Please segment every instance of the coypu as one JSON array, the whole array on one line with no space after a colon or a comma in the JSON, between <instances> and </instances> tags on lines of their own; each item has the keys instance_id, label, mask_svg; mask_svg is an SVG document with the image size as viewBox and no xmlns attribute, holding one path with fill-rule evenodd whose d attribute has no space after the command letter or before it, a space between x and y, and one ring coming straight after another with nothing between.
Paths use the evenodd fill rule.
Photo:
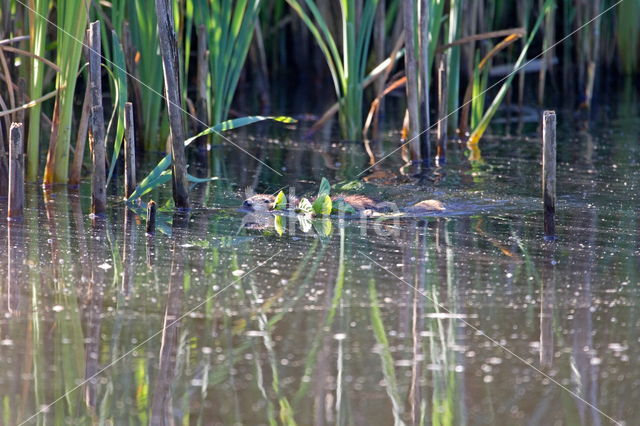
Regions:
<instances>
[{"instance_id":1,"label":"coypu","mask_svg":"<svg viewBox=\"0 0 640 426\"><path fill-rule=\"evenodd\" d=\"M393 204L379 201L365 195L354 195L338 194L331 197L332 201L342 200L354 208L358 212L366 214L373 212L388 212L393 211ZM242 208L252 211L269 211L274 209L276 196L268 194L256 194L244 200ZM444 204L437 200L423 200L402 210L407 213L417 214L441 211L445 210ZM289 200L289 209L297 204L297 199Z\"/></svg>"}]
</instances>

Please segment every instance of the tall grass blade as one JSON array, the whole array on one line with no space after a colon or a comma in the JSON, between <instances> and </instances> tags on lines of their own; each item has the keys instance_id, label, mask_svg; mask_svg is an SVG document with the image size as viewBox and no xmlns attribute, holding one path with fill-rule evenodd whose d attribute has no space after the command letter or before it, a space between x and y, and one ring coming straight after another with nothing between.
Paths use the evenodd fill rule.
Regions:
<instances>
[{"instance_id":1,"label":"tall grass blade","mask_svg":"<svg viewBox=\"0 0 640 426\"><path fill-rule=\"evenodd\" d=\"M170 178L170 170L168 170L172 162L172 158L171 154L167 154L158 164L138 185L132 195L128 198L127 202L131 202L139 198L159 185L167 182ZM285 123L292 123L296 121L289 117L280 116L278 117L250 116L225 121L207 129L190 138L186 139L184 143L185 147L189 146L192 142L201 137L209 135L213 133L217 133L235 129L262 121L269 120Z\"/></svg>"},{"instance_id":2,"label":"tall grass blade","mask_svg":"<svg viewBox=\"0 0 640 426\"><path fill-rule=\"evenodd\" d=\"M87 24L87 10L85 1L64 1L57 3L57 64L61 70L56 79L56 87L59 91L56 100L56 106L54 116L52 134L44 177L44 184L66 183L68 179L69 151L76 80L76 74L78 70L83 44L84 34Z\"/></svg>"},{"instance_id":3,"label":"tall grass blade","mask_svg":"<svg viewBox=\"0 0 640 426\"><path fill-rule=\"evenodd\" d=\"M477 126L472 132L469 138L468 142L471 146L477 144L488 127L491 120L497 111L505 96L516 73L512 72L508 76L502 85L499 91ZM540 26L546 14L550 12L553 4L553 0L546 0L544 7L544 12L538 17L520 54L514 66L514 70L518 70L526 60L527 51L531 45Z\"/></svg>"}]
</instances>

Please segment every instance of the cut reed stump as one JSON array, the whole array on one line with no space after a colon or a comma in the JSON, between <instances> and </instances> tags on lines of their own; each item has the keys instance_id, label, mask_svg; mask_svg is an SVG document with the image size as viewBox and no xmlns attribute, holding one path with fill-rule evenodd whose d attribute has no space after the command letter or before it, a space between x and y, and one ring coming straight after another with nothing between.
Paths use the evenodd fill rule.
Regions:
<instances>
[{"instance_id":1,"label":"cut reed stump","mask_svg":"<svg viewBox=\"0 0 640 426\"><path fill-rule=\"evenodd\" d=\"M104 120L102 101L101 68L101 46L100 23L101 22L97 21L90 24L87 36L89 43L89 73L91 97L91 122L90 145L92 156L92 194L91 211L93 215L103 215L106 211L106 154Z\"/></svg>"},{"instance_id":2,"label":"cut reed stump","mask_svg":"<svg viewBox=\"0 0 640 426\"><path fill-rule=\"evenodd\" d=\"M556 115L554 111L545 111L543 115L543 151L542 172L543 180L542 184L543 188L544 218L544 236L546 240L552 240L556 239L555 224L556 186Z\"/></svg>"},{"instance_id":3,"label":"cut reed stump","mask_svg":"<svg viewBox=\"0 0 640 426\"><path fill-rule=\"evenodd\" d=\"M150 236L155 234L156 222L156 217L157 207L155 202L152 199L147 206L147 217L146 230L146 234Z\"/></svg>"},{"instance_id":4,"label":"cut reed stump","mask_svg":"<svg viewBox=\"0 0 640 426\"><path fill-rule=\"evenodd\" d=\"M24 207L24 161L23 124L13 122L10 127L9 162L9 177L8 182L9 186L8 197L8 205L7 220L22 219Z\"/></svg>"},{"instance_id":5,"label":"cut reed stump","mask_svg":"<svg viewBox=\"0 0 640 426\"><path fill-rule=\"evenodd\" d=\"M446 161L447 124L448 110L446 58L445 55L442 55L438 67L438 112L437 135L436 165L443 165Z\"/></svg>"},{"instance_id":6,"label":"cut reed stump","mask_svg":"<svg viewBox=\"0 0 640 426\"><path fill-rule=\"evenodd\" d=\"M125 144L124 148L125 162L125 198L128 199L135 190L137 184L136 175L135 136L133 106L133 105L130 101L125 104Z\"/></svg>"},{"instance_id":7,"label":"cut reed stump","mask_svg":"<svg viewBox=\"0 0 640 426\"><path fill-rule=\"evenodd\" d=\"M176 208L189 208L188 186L184 148L185 133L182 118L181 95L179 80L179 59L176 35L174 29L173 18L170 0L155 0L160 51L162 57L165 87L165 96L169 118L171 139L173 196Z\"/></svg>"}]
</instances>

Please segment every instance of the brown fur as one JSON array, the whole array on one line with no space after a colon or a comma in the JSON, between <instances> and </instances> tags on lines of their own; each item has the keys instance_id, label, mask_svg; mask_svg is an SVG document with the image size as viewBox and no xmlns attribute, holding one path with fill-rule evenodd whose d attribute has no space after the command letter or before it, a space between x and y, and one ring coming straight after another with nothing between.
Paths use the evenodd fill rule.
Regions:
<instances>
[{"instance_id":1,"label":"brown fur","mask_svg":"<svg viewBox=\"0 0 640 426\"><path fill-rule=\"evenodd\" d=\"M340 199L350 205L358 212L369 211L383 212L391 210L388 203L381 202L365 195L354 194L350 195L344 194L340 194L331 197L332 201ZM267 194L257 194L246 199L243 203L243 208L253 211L267 211L275 209L275 196ZM403 210L409 213L425 213L445 210L444 204L437 200L423 200ZM297 200L290 200L290 208L294 208L297 203Z\"/></svg>"}]
</instances>

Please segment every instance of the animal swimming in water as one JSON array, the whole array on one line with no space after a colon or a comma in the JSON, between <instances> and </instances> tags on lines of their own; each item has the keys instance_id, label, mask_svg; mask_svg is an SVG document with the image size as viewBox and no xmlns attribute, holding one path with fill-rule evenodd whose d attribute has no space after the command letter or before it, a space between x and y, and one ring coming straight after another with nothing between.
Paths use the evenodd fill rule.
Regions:
<instances>
[{"instance_id":1,"label":"animal swimming in water","mask_svg":"<svg viewBox=\"0 0 640 426\"><path fill-rule=\"evenodd\" d=\"M380 201L365 195L353 194L352 195L338 194L331 197L332 201L342 200L353 208L357 212L361 214L366 214L372 212L387 212L395 210L392 203ZM274 210L275 206L276 196L268 194L255 194L244 200L242 207L246 210L257 212L264 212ZM424 200L400 210L407 213L420 214L446 210L444 206L439 200ZM297 200L289 200L290 207L297 205Z\"/></svg>"}]
</instances>

